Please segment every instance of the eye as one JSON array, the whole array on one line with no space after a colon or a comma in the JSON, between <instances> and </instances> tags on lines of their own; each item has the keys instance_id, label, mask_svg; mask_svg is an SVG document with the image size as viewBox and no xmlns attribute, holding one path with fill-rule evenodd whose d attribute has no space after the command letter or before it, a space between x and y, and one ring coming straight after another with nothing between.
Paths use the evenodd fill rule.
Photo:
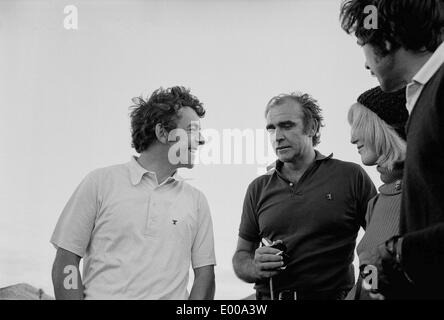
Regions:
<instances>
[{"instance_id":1,"label":"eye","mask_svg":"<svg viewBox=\"0 0 444 320\"><path fill-rule=\"evenodd\" d=\"M282 125L283 130L284 129L288 129L287 130L292 128L296 125L292 124L286 124Z\"/></svg>"}]
</instances>

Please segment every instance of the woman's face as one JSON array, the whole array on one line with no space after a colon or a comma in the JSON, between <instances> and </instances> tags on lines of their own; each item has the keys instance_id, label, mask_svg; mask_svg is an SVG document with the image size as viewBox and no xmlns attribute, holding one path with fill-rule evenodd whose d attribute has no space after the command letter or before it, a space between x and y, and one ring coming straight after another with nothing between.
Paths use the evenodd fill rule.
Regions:
<instances>
[{"instance_id":1,"label":"woman's face","mask_svg":"<svg viewBox=\"0 0 444 320\"><path fill-rule=\"evenodd\" d=\"M367 166L371 166L376 165L377 159L378 161L378 156L376 152L376 149L374 145L367 142L357 134L356 130L352 129L351 132L351 143L356 145L358 150L359 155L360 153L362 163Z\"/></svg>"}]
</instances>

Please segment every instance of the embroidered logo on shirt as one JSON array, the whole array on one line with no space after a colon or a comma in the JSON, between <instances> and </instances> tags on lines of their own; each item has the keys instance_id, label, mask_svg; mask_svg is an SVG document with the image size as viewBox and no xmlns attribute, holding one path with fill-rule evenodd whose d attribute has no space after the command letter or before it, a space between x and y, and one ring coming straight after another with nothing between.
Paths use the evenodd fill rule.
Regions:
<instances>
[{"instance_id":1,"label":"embroidered logo on shirt","mask_svg":"<svg viewBox=\"0 0 444 320\"><path fill-rule=\"evenodd\" d=\"M329 200L333 200L333 195L331 193L327 193L326 195L326 199Z\"/></svg>"},{"instance_id":2,"label":"embroidered logo on shirt","mask_svg":"<svg viewBox=\"0 0 444 320\"><path fill-rule=\"evenodd\" d=\"M177 225L178 220L172 220L173 225Z\"/></svg>"}]
</instances>

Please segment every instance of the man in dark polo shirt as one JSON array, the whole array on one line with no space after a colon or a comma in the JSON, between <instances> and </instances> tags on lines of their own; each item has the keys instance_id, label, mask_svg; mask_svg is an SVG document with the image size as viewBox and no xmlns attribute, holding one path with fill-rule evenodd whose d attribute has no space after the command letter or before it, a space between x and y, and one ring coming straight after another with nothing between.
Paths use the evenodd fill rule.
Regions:
<instances>
[{"instance_id":1,"label":"man in dark polo shirt","mask_svg":"<svg viewBox=\"0 0 444 320\"><path fill-rule=\"evenodd\" d=\"M275 96L268 104L266 110L267 130L278 158L274 169L256 179L249 185L245 198L239 232L238 245L233 260L234 269L238 277L249 283L255 282L256 298L266 300L273 296L277 299L342 299L354 284L353 258L356 239L360 226L364 226L367 201L376 194L375 187L366 173L359 165L334 159L330 156L326 157L313 148L319 143L319 133L322 122L321 110L315 99L305 93ZM286 245L289 258L285 268L282 256L277 249L259 245L263 237L273 241L281 240ZM274 291L270 292L270 277Z\"/></svg>"}]
</instances>

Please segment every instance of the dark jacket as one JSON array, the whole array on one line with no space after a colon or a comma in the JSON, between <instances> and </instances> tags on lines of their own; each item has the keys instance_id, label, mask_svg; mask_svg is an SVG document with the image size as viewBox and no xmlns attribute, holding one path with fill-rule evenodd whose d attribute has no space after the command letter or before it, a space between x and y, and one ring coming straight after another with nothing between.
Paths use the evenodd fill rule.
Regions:
<instances>
[{"instance_id":1,"label":"dark jacket","mask_svg":"<svg viewBox=\"0 0 444 320\"><path fill-rule=\"evenodd\" d=\"M444 142L444 64L425 86L413 110L407 125L407 156L405 164L404 183L401 211L400 232L404 237L402 248L402 265L408 276L413 280L415 288L414 299L444 298Z\"/></svg>"}]
</instances>

